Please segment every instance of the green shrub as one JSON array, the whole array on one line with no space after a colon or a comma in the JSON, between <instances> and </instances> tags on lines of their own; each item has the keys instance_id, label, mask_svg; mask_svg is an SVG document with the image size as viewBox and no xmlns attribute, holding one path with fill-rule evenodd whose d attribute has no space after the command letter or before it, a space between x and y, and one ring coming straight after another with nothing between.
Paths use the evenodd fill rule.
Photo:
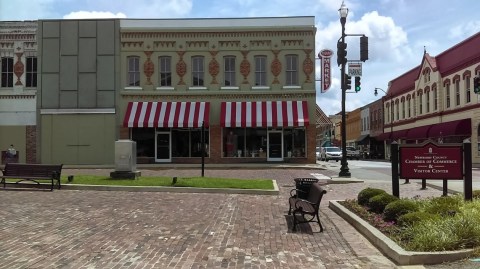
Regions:
<instances>
[{"instance_id":1,"label":"green shrub","mask_svg":"<svg viewBox=\"0 0 480 269\"><path fill-rule=\"evenodd\" d=\"M463 197L460 195L454 195L452 196L448 196L436 197L431 199L424 204L424 211L428 213L441 215L442 216L453 216L459 212L461 207L463 204Z\"/></svg>"},{"instance_id":2,"label":"green shrub","mask_svg":"<svg viewBox=\"0 0 480 269\"><path fill-rule=\"evenodd\" d=\"M406 233L409 235L409 240L405 240L406 244L406 250L423 251L440 251L455 250L478 247L480 243L480 217L478 211L474 212L464 212L464 214L458 214L452 217L439 217L419 222L417 224L410 226Z\"/></svg>"},{"instance_id":3,"label":"green shrub","mask_svg":"<svg viewBox=\"0 0 480 269\"><path fill-rule=\"evenodd\" d=\"M439 216L429 213L421 211L417 211L413 212L410 212L398 217L397 225L402 226L410 226L415 224L421 221L437 218L441 218Z\"/></svg>"},{"instance_id":4,"label":"green shrub","mask_svg":"<svg viewBox=\"0 0 480 269\"><path fill-rule=\"evenodd\" d=\"M415 201L406 199L401 199L392 202L387 205L384 210L384 220L387 221L392 221L397 222L398 218L399 217L407 213L414 212L419 210L419 206Z\"/></svg>"},{"instance_id":5,"label":"green shrub","mask_svg":"<svg viewBox=\"0 0 480 269\"><path fill-rule=\"evenodd\" d=\"M473 195L473 199L480 199L480 190L473 190L472 197Z\"/></svg>"},{"instance_id":6,"label":"green shrub","mask_svg":"<svg viewBox=\"0 0 480 269\"><path fill-rule=\"evenodd\" d=\"M387 205L394 201L398 200L399 198L385 192L377 195L371 198L370 199L367 205L370 209L370 211L377 213L382 213Z\"/></svg>"},{"instance_id":7,"label":"green shrub","mask_svg":"<svg viewBox=\"0 0 480 269\"><path fill-rule=\"evenodd\" d=\"M361 205L367 205L369 200L373 197L379 194L386 193L384 190L375 188L366 188L359 192L358 196L357 197L358 203Z\"/></svg>"}]
</instances>

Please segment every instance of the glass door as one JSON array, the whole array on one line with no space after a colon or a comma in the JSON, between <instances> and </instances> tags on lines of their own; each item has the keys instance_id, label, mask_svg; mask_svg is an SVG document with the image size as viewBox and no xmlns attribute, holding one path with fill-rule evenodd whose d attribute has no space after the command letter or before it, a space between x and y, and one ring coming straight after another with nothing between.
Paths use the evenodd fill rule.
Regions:
<instances>
[{"instance_id":1,"label":"glass door","mask_svg":"<svg viewBox=\"0 0 480 269\"><path fill-rule=\"evenodd\" d=\"M158 162L171 162L171 141L170 136L171 138L170 132L157 132L156 134L155 147L155 161Z\"/></svg>"},{"instance_id":2,"label":"glass door","mask_svg":"<svg viewBox=\"0 0 480 269\"><path fill-rule=\"evenodd\" d=\"M282 152L283 144L283 135L282 131L268 131L268 137L267 146L268 144L267 153L267 161L283 161L283 150Z\"/></svg>"}]
</instances>

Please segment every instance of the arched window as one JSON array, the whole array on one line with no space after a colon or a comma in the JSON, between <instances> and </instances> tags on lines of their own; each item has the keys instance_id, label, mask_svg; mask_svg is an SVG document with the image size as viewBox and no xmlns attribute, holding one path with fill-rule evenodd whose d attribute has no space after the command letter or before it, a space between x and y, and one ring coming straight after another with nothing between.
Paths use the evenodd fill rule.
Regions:
<instances>
[{"instance_id":1,"label":"arched window","mask_svg":"<svg viewBox=\"0 0 480 269\"><path fill-rule=\"evenodd\" d=\"M479 126L477 128L477 155L480 156L480 123Z\"/></svg>"}]
</instances>

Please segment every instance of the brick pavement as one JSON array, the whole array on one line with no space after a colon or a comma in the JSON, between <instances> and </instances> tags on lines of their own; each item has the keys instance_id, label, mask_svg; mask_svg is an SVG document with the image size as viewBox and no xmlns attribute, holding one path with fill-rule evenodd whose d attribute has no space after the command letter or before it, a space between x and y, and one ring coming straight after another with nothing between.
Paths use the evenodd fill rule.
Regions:
<instances>
[{"instance_id":1,"label":"brick pavement","mask_svg":"<svg viewBox=\"0 0 480 269\"><path fill-rule=\"evenodd\" d=\"M308 177L312 173L332 173L326 170L277 169L273 170L206 170L205 176L277 179L281 194L277 196L230 194L188 194L184 193L56 190L52 192L34 190L30 191L11 190L1 191L0 208L0 268L336 268L392 268L396 267L352 227L328 208L328 200L339 200L355 197L358 191L368 186L390 189L389 182L363 183L328 185L328 192L322 201L321 214L325 230L322 234L315 224L302 224L296 233L291 232L291 217L287 216L289 190L294 187L293 177ZM195 176L200 174L200 170L176 169L154 171L142 169L142 175ZM401 194L428 196L439 196L442 192L432 189L420 191L417 184L401 185ZM110 170L92 169L88 170L64 170L64 174L109 174Z\"/></svg>"}]
</instances>

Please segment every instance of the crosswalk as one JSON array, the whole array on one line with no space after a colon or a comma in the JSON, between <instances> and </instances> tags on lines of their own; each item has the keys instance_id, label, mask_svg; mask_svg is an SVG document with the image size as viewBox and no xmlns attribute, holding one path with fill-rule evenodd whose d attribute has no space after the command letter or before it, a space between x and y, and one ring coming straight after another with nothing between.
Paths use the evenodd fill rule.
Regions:
<instances>
[{"instance_id":1,"label":"crosswalk","mask_svg":"<svg viewBox=\"0 0 480 269\"><path fill-rule=\"evenodd\" d=\"M330 177L320 173L311 173L311 175L315 178L319 179L320 180L328 180L332 178Z\"/></svg>"},{"instance_id":2,"label":"crosswalk","mask_svg":"<svg viewBox=\"0 0 480 269\"><path fill-rule=\"evenodd\" d=\"M350 167L363 168L391 168L391 163L389 162L368 161L366 161L348 160L348 166ZM317 163L325 165L327 168L332 167L340 167L342 163L338 162L326 162L320 161Z\"/></svg>"}]
</instances>

